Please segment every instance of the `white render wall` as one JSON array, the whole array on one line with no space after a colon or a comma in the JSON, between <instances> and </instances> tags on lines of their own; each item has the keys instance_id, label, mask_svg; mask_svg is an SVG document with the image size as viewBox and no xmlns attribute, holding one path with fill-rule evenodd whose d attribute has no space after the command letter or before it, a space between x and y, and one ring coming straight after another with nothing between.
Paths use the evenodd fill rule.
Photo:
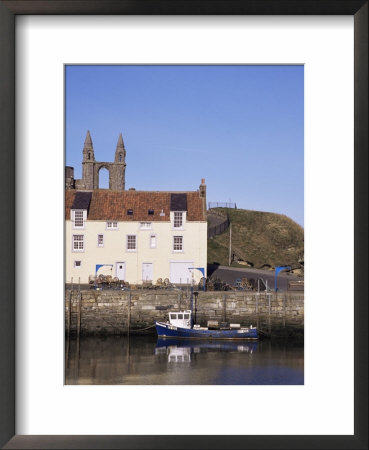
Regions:
<instances>
[{"instance_id":1,"label":"white render wall","mask_svg":"<svg viewBox=\"0 0 369 450\"><path fill-rule=\"evenodd\" d=\"M142 263L153 263L153 283L159 278L170 278L170 262L183 261L193 263L193 267L204 267L206 277L207 257L207 222L184 222L183 229L172 229L172 222L151 222L151 229L145 230L140 229L140 222L118 222L118 230L106 230L106 221L85 221L83 229L74 229L72 220L67 220L65 241L66 251L66 282L70 283L73 276L73 282L87 283L90 275L95 275L95 264L113 264L113 267L101 267L97 274L102 274L116 276L116 262L125 262L125 280L132 284L142 283ZM74 235L84 234L84 251L72 251L72 237ZM183 252L173 252L173 236L179 236L183 236ZM133 252L126 249L127 235L136 235L137 250ZM150 248L150 238L152 234L156 234L156 248ZM198 283L202 275L200 271L194 269L194 282ZM104 234L104 247L98 247L98 234ZM81 267L74 267L74 261L81 261Z\"/></svg>"}]
</instances>

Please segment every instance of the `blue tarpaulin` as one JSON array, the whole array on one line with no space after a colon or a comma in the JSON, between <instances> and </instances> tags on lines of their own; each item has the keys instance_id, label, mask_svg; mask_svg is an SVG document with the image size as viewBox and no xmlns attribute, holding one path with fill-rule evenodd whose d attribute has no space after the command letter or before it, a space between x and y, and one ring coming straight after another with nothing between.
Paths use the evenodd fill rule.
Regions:
<instances>
[{"instance_id":1,"label":"blue tarpaulin","mask_svg":"<svg viewBox=\"0 0 369 450\"><path fill-rule=\"evenodd\" d=\"M96 264L95 272L95 276L96 276L99 269L104 266L109 266L113 267L113 264Z\"/></svg>"},{"instance_id":2,"label":"blue tarpaulin","mask_svg":"<svg viewBox=\"0 0 369 450\"><path fill-rule=\"evenodd\" d=\"M277 286L277 277L280 272L287 269L291 270L291 267L289 266L276 266L275 271L275 289L276 293L278 289Z\"/></svg>"},{"instance_id":3,"label":"blue tarpaulin","mask_svg":"<svg viewBox=\"0 0 369 450\"><path fill-rule=\"evenodd\" d=\"M187 268L190 270L199 270L202 274L204 279L203 280L203 289L205 292L205 268L201 267L196 267L194 268Z\"/></svg>"},{"instance_id":4,"label":"blue tarpaulin","mask_svg":"<svg viewBox=\"0 0 369 450\"><path fill-rule=\"evenodd\" d=\"M205 269L202 267L195 267L197 268L193 268L199 270L203 275L204 278L205 276Z\"/></svg>"}]
</instances>

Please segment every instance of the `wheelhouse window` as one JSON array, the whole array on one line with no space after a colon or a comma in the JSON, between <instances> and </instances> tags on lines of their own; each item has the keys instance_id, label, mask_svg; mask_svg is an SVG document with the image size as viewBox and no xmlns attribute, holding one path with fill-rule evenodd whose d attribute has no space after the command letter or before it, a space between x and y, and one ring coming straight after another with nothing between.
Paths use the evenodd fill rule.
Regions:
<instances>
[{"instance_id":1,"label":"wheelhouse window","mask_svg":"<svg viewBox=\"0 0 369 450\"><path fill-rule=\"evenodd\" d=\"M103 247L104 245L104 235L102 234L98 234L97 243L98 247Z\"/></svg>"},{"instance_id":2,"label":"wheelhouse window","mask_svg":"<svg viewBox=\"0 0 369 450\"><path fill-rule=\"evenodd\" d=\"M152 226L151 223L152 222L140 222L140 229L143 230L150 230Z\"/></svg>"},{"instance_id":3,"label":"wheelhouse window","mask_svg":"<svg viewBox=\"0 0 369 450\"><path fill-rule=\"evenodd\" d=\"M118 229L118 222L114 221L110 221L106 222L106 229L109 230L114 230Z\"/></svg>"},{"instance_id":4,"label":"wheelhouse window","mask_svg":"<svg viewBox=\"0 0 369 450\"><path fill-rule=\"evenodd\" d=\"M136 240L136 235L127 235L127 251L135 251L137 249Z\"/></svg>"},{"instance_id":5,"label":"wheelhouse window","mask_svg":"<svg viewBox=\"0 0 369 450\"><path fill-rule=\"evenodd\" d=\"M73 235L72 238L72 245L73 251L77 252L80 251L84 251L84 235Z\"/></svg>"},{"instance_id":6,"label":"wheelhouse window","mask_svg":"<svg viewBox=\"0 0 369 450\"><path fill-rule=\"evenodd\" d=\"M183 236L174 236L173 239L173 250L176 251L183 251Z\"/></svg>"},{"instance_id":7,"label":"wheelhouse window","mask_svg":"<svg viewBox=\"0 0 369 450\"><path fill-rule=\"evenodd\" d=\"M84 221L85 219L84 214L84 210L75 210L72 212L73 222L73 228L78 229L78 228L83 229L84 227Z\"/></svg>"},{"instance_id":8,"label":"wheelhouse window","mask_svg":"<svg viewBox=\"0 0 369 450\"><path fill-rule=\"evenodd\" d=\"M173 227L176 228L182 228L183 224L183 212L179 212L175 211L174 214Z\"/></svg>"}]
</instances>

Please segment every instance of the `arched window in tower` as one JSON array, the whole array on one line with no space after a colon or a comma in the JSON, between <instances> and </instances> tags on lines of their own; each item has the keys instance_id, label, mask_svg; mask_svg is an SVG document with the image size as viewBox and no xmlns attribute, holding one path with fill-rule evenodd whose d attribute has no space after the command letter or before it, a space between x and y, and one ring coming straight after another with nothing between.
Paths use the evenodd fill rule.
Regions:
<instances>
[{"instance_id":1,"label":"arched window in tower","mask_svg":"<svg viewBox=\"0 0 369 450\"><path fill-rule=\"evenodd\" d=\"M119 154L119 162L122 162L122 154Z\"/></svg>"},{"instance_id":2,"label":"arched window in tower","mask_svg":"<svg viewBox=\"0 0 369 450\"><path fill-rule=\"evenodd\" d=\"M91 154L89 151L88 156L88 160L92 159L91 158Z\"/></svg>"},{"instance_id":3,"label":"arched window in tower","mask_svg":"<svg viewBox=\"0 0 369 450\"><path fill-rule=\"evenodd\" d=\"M107 168L103 167L99 170L98 175L99 182L98 185L99 190L100 189L109 189L109 171Z\"/></svg>"}]
</instances>

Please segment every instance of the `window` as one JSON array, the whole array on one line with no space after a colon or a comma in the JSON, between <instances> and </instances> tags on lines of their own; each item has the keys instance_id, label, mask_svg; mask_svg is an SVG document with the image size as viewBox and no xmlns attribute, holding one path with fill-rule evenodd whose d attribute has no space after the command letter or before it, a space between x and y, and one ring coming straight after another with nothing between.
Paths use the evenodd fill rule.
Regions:
<instances>
[{"instance_id":1,"label":"window","mask_svg":"<svg viewBox=\"0 0 369 450\"><path fill-rule=\"evenodd\" d=\"M150 235L150 248L156 248L157 243L156 240L156 236L157 235L154 234Z\"/></svg>"},{"instance_id":2,"label":"window","mask_svg":"<svg viewBox=\"0 0 369 450\"><path fill-rule=\"evenodd\" d=\"M171 320L176 320L177 319L177 315L175 314L171 314Z\"/></svg>"},{"instance_id":3,"label":"window","mask_svg":"<svg viewBox=\"0 0 369 450\"><path fill-rule=\"evenodd\" d=\"M184 314L184 318L185 320L189 320L189 314Z\"/></svg>"},{"instance_id":4,"label":"window","mask_svg":"<svg viewBox=\"0 0 369 450\"><path fill-rule=\"evenodd\" d=\"M98 247L103 247L104 245L104 238L103 234L98 234Z\"/></svg>"},{"instance_id":5,"label":"window","mask_svg":"<svg viewBox=\"0 0 369 450\"><path fill-rule=\"evenodd\" d=\"M183 321L183 314L178 314L178 319L182 319Z\"/></svg>"},{"instance_id":6,"label":"window","mask_svg":"<svg viewBox=\"0 0 369 450\"><path fill-rule=\"evenodd\" d=\"M133 209L127 209L127 215L133 215Z\"/></svg>"},{"instance_id":7,"label":"window","mask_svg":"<svg viewBox=\"0 0 369 450\"><path fill-rule=\"evenodd\" d=\"M73 251L84 251L84 235L73 235Z\"/></svg>"},{"instance_id":8,"label":"window","mask_svg":"<svg viewBox=\"0 0 369 450\"><path fill-rule=\"evenodd\" d=\"M144 230L148 230L151 229L151 222L141 222L140 225L140 229Z\"/></svg>"},{"instance_id":9,"label":"window","mask_svg":"<svg viewBox=\"0 0 369 450\"><path fill-rule=\"evenodd\" d=\"M74 267L77 268L81 267L81 261L74 261Z\"/></svg>"},{"instance_id":10,"label":"window","mask_svg":"<svg viewBox=\"0 0 369 450\"><path fill-rule=\"evenodd\" d=\"M110 230L117 229L118 229L118 223L114 221L108 221L106 224L106 229Z\"/></svg>"},{"instance_id":11,"label":"window","mask_svg":"<svg viewBox=\"0 0 369 450\"><path fill-rule=\"evenodd\" d=\"M181 212L174 212L174 218L173 227L176 228L181 228L183 225L183 213Z\"/></svg>"},{"instance_id":12,"label":"window","mask_svg":"<svg viewBox=\"0 0 369 450\"><path fill-rule=\"evenodd\" d=\"M136 235L127 235L127 250L130 251L135 251L136 249Z\"/></svg>"},{"instance_id":13,"label":"window","mask_svg":"<svg viewBox=\"0 0 369 450\"><path fill-rule=\"evenodd\" d=\"M74 213L74 222L73 227L76 228L84 228L84 211L82 210L75 210Z\"/></svg>"},{"instance_id":14,"label":"window","mask_svg":"<svg viewBox=\"0 0 369 450\"><path fill-rule=\"evenodd\" d=\"M149 209L148 211L148 215L154 215L154 209Z\"/></svg>"},{"instance_id":15,"label":"window","mask_svg":"<svg viewBox=\"0 0 369 450\"><path fill-rule=\"evenodd\" d=\"M173 241L173 250L176 251L183 251L183 236L174 236Z\"/></svg>"}]
</instances>

